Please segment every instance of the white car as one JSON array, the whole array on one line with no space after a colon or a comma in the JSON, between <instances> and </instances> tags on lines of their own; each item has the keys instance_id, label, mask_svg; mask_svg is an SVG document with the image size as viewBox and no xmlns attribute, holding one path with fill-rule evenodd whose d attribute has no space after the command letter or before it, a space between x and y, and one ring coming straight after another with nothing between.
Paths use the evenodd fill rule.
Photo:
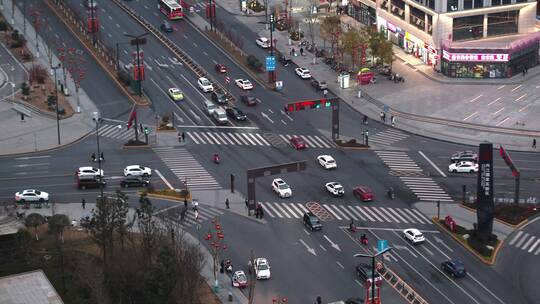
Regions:
<instances>
[{"instance_id":1,"label":"white car","mask_svg":"<svg viewBox=\"0 0 540 304\"><path fill-rule=\"evenodd\" d=\"M264 49L269 48L270 46L270 40L268 38L264 37L260 37L256 39L256 44L260 47Z\"/></svg>"},{"instance_id":2,"label":"white car","mask_svg":"<svg viewBox=\"0 0 540 304\"><path fill-rule=\"evenodd\" d=\"M272 184L272 188L279 196L281 198L291 197L292 195L292 191L290 187L284 180L280 178L277 178L273 180Z\"/></svg>"},{"instance_id":3,"label":"white car","mask_svg":"<svg viewBox=\"0 0 540 304\"><path fill-rule=\"evenodd\" d=\"M236 79L235 82L236 85L240 88L244 90L248 90L253 89L253 85L249 80L245 79Z\"/></svg>"},{"instance_id":4,"label":"white car","mask_svg":"<svg viewBox=\"0 0 540 304\"><path fill-rule=\"evenodd\" d=\"M317 159L320 165L325 169L335 169L337 168L337 164L333 157L329 155L321 155L317 157Z\"/></svg>"},{"instance_id":5,"label":"white car","mask_svg":"<svg viewBox=\"0 0 540 304\"><path fill-rule=\"evenodd\" d=\"M460 161L462 162L454 163L450 164L449 167L448 171L450 172L457 173L471 173L478 172L478 164L470 161Z\"/></svg>"},{"instance_id":6,"label":"white car","mask_svg":"<svg viewBox=\"0 0 540 304\"><path fill-rule=\"evenodd\" d=\"M344 189L342 185L340 183L336 182L330 182L325 184L326 190L335 196L343 196L344 194Z\"/></svg>"},{"instance_id":7,"label":"white car","mask_svg":"<svg viewBox=\"0 0 540 304\"><path fill-rule=\"evenodd\" d=\"M266 258L256 258L253 266L256 274L256 277L258 280L263 279L270 279L271 277L270 267L268 262Z\"/></svg>"},{"instance_id":8,"label":"white car","mask_svg":"<svg viewBox=\"0 0 540 304\"><path fill-rule=\"evenodd\" d=\"M305 68L300 67L295 69L296 74L303 79L307 79L311 78L311 76L310 71L306 68Z\"/></svg>"},{"instance_id":9,"label":"white car","mask_svg":"<svg viewBox=\"0 0 540 304\"><path fill-rule=\"evenodd\" d=\"M79 176L86 176L84 177L90 176L95 177L102 176L104 175L104 171L97 168L91 167L87 166L89 167L79 167L77 174Z\"/></svg>"},{"instance_id":10,"label":"white car","mask_svg":"<svg viewBox=\"0 0 540 304\"><path fill-rule=\"evenodd\" d=\"M403 237L409 241L413 244L416 244L421 243L425 241L425 238L423 234L417 229L414 228L411 228L403 230Z\"/></svg>"},{"instance_id":11,"label":"white car","mask_svg":"<svg viewBox=\"0 0 540 304\"><path fill-rule=\"evenodd\" d=\"M200 89L204 92L212 92L214 89L213 85L207 78L203 77L202 77L198 79L198 85Z\"/></svg>"},{"instance_id":12,"label":"white car","mask_svg":"<svg viewBox=\"0 0 540 304\"><path fill-rule=\"evenodd\" d=\"M49 195L47 192L43 192L35 189L28 189L15 193L15 200L22 203L27 202L44 202L49 200Z\"/></svg>"},{"instance_id":13,"label":"white car","mask_svg":"<svg viewBox=\"0 0 540 304\"><path fill-rule=\"evenodd\" d=\"M131 165L124 168L124 175L127 176L151 176L152 172L152 170L150 168L139 165Z\"/></svg>"}]
</instances>

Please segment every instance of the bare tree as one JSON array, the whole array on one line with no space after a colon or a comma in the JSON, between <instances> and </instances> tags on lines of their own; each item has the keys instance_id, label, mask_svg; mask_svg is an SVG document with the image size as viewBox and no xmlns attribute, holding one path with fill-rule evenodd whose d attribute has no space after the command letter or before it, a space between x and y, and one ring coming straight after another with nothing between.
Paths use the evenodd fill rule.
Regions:
<instances>
[{"instance_id":1,"label":"bare tree","mask_svg":"<svg viewBox=\"0 0 540 304\"><path fill-rule=\"evenodd\" d=\"M32 213L28 215L25 220L25 225L28 227L33 227L34 229L35 237L39 242L39 235L38 237L37 227L45 223L44 217L40 214L36 213Z\"/></svg>"},{"instance_id":2,"label":"bare tree","mask_svg":"<svg viewBox=\"0 0 540 304\"><path fill-rule=\"evenodd\" d=\"M48 225L49 231L53 233L55 236L56 240L60 239L62 243L64 243L64 239L63 234L65 227L70 226L70 221L67 215L63 214L54 214L49 220Z\"/></svg>"},{"instance_id":3,"label":"bare tree","mask_svg":"<svg viewBox=\"0 0 540 304\"><path fill-rule=\"evenodd\" d=\"M139 207L137 227L141 235L141 250L147 266L150 266L154 254L159 246L161 239L161 231L158 226L154 217L154 208L151 203L145 192L142 193L139 199L140 207Z\"/></svg>"},{"instance_id":4,"label":"bare tree","mask_svg":"<svg viewBox=\"0 0 540 304\"><path fill-rule=\"evenodd\" d=\"M326 41L329 41L331 45L331 51L334 56L335 54L335 48L339 40L339 36L341 32L341 21L339 16L328 16L323 19L320 26L320 33L322 40L323 38L324 47L326 47Z\"/></svg>"}]
</instances>

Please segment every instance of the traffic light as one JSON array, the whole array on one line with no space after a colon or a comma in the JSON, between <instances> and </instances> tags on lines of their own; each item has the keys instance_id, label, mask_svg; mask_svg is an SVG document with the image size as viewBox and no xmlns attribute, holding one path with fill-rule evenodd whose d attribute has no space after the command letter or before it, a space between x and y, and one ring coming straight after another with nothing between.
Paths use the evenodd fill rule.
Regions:
<instances>
[{"instance_id":1,"label":"traffic light","mask_svg":"<svg viewBox=\"0 0 540 304\"><path fill-rule=\"evenodd\" d=\"M148 127L144 127L144 134L148 135L149 133L149 128Z\"/></svg>"},{"instance_id":2,"label":"traffic light","mask_svg":"<svg viewBox=\"0 0 540 304\"><path fill-rule=\"evenodd\" d=\"M285 111L289 113L291 112L298 111L306 109L312 109L329 108L333 105L338 102L338 98L332 98L326 99L327 98L323 99L317 100L302 101L290 103L286 104L285 109Z\"/></svg>"}]
</instances>

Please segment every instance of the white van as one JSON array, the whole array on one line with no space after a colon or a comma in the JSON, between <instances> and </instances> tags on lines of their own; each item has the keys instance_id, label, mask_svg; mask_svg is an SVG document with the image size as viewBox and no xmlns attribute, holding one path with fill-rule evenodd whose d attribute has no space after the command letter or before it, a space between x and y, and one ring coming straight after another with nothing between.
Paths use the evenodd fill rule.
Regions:
<instances>
[{"instance_id":1,"label":"white van","mask_svg":"<svg viewBox=\"0 0 540 304\"><path fill-rule=\"evenodd\" d=\"M206 100L206 98L203 103L205 110L208 114L208 115L212 115L213 114L215 109L216 109L216 105L212 102L210 100Z\"/></svg>"},{"instance_id":2,"label":"white van","mask_svg":"<svg viewBox=\"0 0 540 304\"><path fill-rule=\"evenodd\" d=\"M213 116L216 121L220 124L224 124L228 123L226 112L223 108L219 107L216 107L213 113Z\"/></svg>"}]
</instances>

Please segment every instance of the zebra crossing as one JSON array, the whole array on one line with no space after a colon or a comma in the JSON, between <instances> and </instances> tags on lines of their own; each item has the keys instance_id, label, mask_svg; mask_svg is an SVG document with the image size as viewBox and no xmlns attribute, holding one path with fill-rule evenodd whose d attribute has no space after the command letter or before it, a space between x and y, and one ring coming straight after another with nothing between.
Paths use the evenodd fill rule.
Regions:
<instances>
[{"instance_id":1,"label":"zebra crossing","mask_svg":"<svg viewBox=\"0 0 540 304\"><path fill-rule=\"evenodd\" d=\"M532 254L536 255L540 255L540 237L537 237L523 231L519 231L510 241L508 244Z\"/></svg>"},{"instance_id":2,"label":"zebra crossing","mask_svg":"<svg viewBox=\"0 0 540 304\"><path fill-rule=\"evenodd\" d=\"M436 201L445 202L453 202L453 199L430 177L425 176L422 169L408 156L406 152L400 151L374 151L389 168L394 175L399 176L400 180L418 197L420 201L428 201L432 202Z\"/></svg>"},{"instance_id":3,"label":"zebra crossing","mask_svg":"<svg viewBox=\"0 0 540 304\"><path fill-rule=\"evenodd\" d=\"M398 130L392 129L387 129L387 130L380 132L376 133L369 137L369 142L372 143L384 145L390 145L405 139L409 137L409 135L402 132Z\"/></svg>"},{"instance_id":4,"label":"zebra crossing","mask_svg":"<svg viewBox=\"0 0 540 304\"><path fill-rule=\"evenodd\" d=\"M197 161L187 149L178 147L155 147L153 149L156 153L175 175L192 190L211 190L222 189L222 188L214 177Z\"/></svg>"},{"instance_id":5,"label":"zebra crossing","mask_svg":"<svg viewBox=\"0 0 540 304\"><path fill-rule=\"evenodd\" d=\"M132 138L134 138L135 135L133 129L128 130L125 125L119 124L115 125L109 124L102 124L99 128L99 136L101 137L105 137L114 139L125 140Z\"/></svg>"},{"instance_id":6,"label":"zebra crossing","mask_svg":"<svg viewBox=\"0 0 540 304\"><path fill-rule=\"evenodd\" d=\"M277 140L278 138L288 144L290 139L293 137L300 137L306 142L309 147L316 148L332 148L336 146L332 142L317 135L302 135L278 134L271 139L267 134L262 134L250 132L226 132L204 131L188 131L186 134L190 141L196 144L227 145L236 145L240 146L244 145L259 146L278 146Z\"/></svg>"},{"instance_id":7,"label":"zebra crossing","mask_svg":"<svg viewBox=\"0 0 540 304\"><path fill-rule=\"evenodd\" d=\"M197 216L194 211L190 209L186 212L183 221L182 216L183 205L179 205L156 212L156 214L165 213L169 218L174 220L181 224L185 228L190 227L194 225L205 221L209 221L215 218L224 214L225 213L219 210L219 209L207 206L199 206L197 211Z\"/></svg>"},{"instance_id":8,"label":"zebra crossing","mask_svg":"<svg viewBox=\"0 0 540 304\"><path fill-rule=\"evenodd\" d=\"M413 224L432 224L430 220L417 210L408 208L382 207L370 207L350 205L321 204L322 207L338 220L348 221L353 220L369 221L374 222L404 223ZM307 207L300 203L288 203L262 202L261 204L266 214L272 218L280 218L297 219L302 218L304 212L308 211Z\"/></svg>"}]
</instances>

